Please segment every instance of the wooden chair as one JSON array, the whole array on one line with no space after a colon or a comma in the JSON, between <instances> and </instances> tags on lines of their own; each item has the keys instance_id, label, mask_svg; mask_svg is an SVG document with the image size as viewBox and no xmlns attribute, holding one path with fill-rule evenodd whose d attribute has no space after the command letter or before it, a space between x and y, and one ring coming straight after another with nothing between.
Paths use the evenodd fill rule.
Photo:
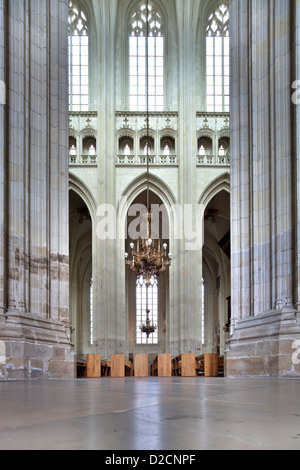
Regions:
<instances>
[{"instance_id":1,"label":"wooden chair","mask_svg":"<svg viewBox=\"0 0 300 470\"><path fill-rule=\"evenodd\" d=\"M207 377L218 377L218 354L204 354L204 376Z\"/></svg>"},{"instance_id":2,"label":"wooden chair","mask_svg":"<svg viewBox=\"0 0 300 470\"><path fill-rule=\"evenodd\" d=\"M128 377L133 377L134 375L134 367L131 361L125 361L125 376Z\"/></svg>"},{"instance_id":3,"label":"wooden chair","mask_svg":"<svg viewBox=\"0 0 300 470\"><path fill-rule=\"evenodd\" d=\"M101 361L101 376L104 377L108 377L110 372L109 365L110 364L106 361Z\"/></svg>"},{"instance_id":4,"label":"wooden chair","mask_svg":"<svg viewBox=\"0 0 300 470\"><path fill-rule=\"evenodd\" d=\"M196 359L194 354L183 354L173 359L172 364L172 371L174 376L189 377L194 377L198 375L197 372L197 364Z\"/></svg>"},{"instance_id":5,"label":"wooden chair","mask_svg":"<svg viewBox=\"0 0 300 470\"><path fill-rule=\"evenodd\" d=\"M124 354L114 354L112 355L111 356L111 360L109 365L110 367L110 376L113 378L124 378L125 376L125 359Z\"/></svg>"},{"instance_id":6,"label":"wooden chair","mask_svg":"<svg viewBox=\"0 0 300 470\"><path fill-rule=\"evenodd\" d=\"M77 359L76 365L77 367L77 378L87 378L87 361L82 359Z\"/></svg>"},{"instance_id":7,"label":"wooden chair","mask_svg":"<svg viewBox=\"0 0 300 470\"><path fill-rule=\"evenodd\" d=\"M196 357L196 371L199 376L204 376L204 355L199 355L201 356Z\"/></svg>"},{"instance_id":8,"label":"wooden chair","mask_svg":"<svg viewBox=\"0 0 300 470\"><path fill-rule=\"evenodd\" d=\"M218 376L220 377L224 377L225 373L224 356L219 356L218 361Z\"/></svg>"},{"instance_id":9,"label":"wooden chair","mask_svg":"<svg viewBox=\"0 0 300 470\"><path fill-rule=\"evenodd\" d=\"M149 376L149 363L148 354L136 354L134 357L134 375L135 377L144 378Z\"/></svg>"},{"instance_id":10,"label":"wooden chair","mask_svg":"<svg viewBox=\"0 0 300 470\"><path fill-rule=\"evenodd\" d=\"M159 354L154 361L152 365L151 370L152 376L163 377L171 377L172 375L172 359L171 354Z\"/></svg>"},{"instance_id":11,"label":"wooden chair","mask_svg":"<svg viewBox=\"0 0 300 470\"><path fill-rule=\"evenodd\" d=\"M88 354L87 357L87 361L86 374L87 378L101 378L101 355L99 354Z\"/></svg>"}]
</instances>

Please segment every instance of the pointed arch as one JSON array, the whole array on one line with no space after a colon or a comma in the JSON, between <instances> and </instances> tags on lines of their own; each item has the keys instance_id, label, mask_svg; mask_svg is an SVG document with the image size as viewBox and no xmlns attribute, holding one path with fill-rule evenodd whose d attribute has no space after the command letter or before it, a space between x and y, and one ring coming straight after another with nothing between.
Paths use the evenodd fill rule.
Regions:
<instances>
[{"instance_id":1,"label":"pointed arch","mask_svg":"<svg viewBox=\"0 0 300 470\"><path fill-rule=\"evenodd\" d=\"M83 181L72 173L70 173L69 178L69 190L72 190L79 195L87 206L92 220L93 226L95 222L96 213L97 209L97 204L95 199L89 189Z\"/></svg>"},{"instance_id":2,"label":"pointed arch","mask_svg":"<svg viewBox=\"0 0 300 470\"><path fill-rule=\"evenodd\" d=\"M119 226L119 235L121 239L125 232L126 226L127 214L130 207L137 197L147 189L147 173L143 173L129 184L122 193L117 211ZM175 195L166 183L158 177L156 175L150 174L149 183L150 191L159 197L165 206L168 216L170 227L174 226L175 221L174 220L175 215L172 210L172 206L176 206L177 202Z\"/></svg>"},{"instance_id":3,"label":"pointed arch","mask_svg":"<svg viewBox=\"0 0 300 470\"><path fill-rule=\"evenodd\" d=\"M170 208L177 203L176 198L173 192L165 182L160 178L154 174L150 174L149 179L150 186L150 190L158 196L163 202L166 206ZM141 194L146 188L147 186L147 173L143 173L135 179L126 187L122 193L121 197L122 199L127 198L128 200L128 208L140 193Z\"/></svg>"},{"instance_id":4,"label":"pointed arch","mask_svg":"<svg viewBox=\"0 0 300 470\"><path fill-rule=\"evenodd\" d=\"M226 172L219 176L215 179L205 188L200 197L198 203L206 207L211 200L220 192L224 190L229 193L231 192L230 189L230 176L229 172Z\"/></svg>"}]
</instances>

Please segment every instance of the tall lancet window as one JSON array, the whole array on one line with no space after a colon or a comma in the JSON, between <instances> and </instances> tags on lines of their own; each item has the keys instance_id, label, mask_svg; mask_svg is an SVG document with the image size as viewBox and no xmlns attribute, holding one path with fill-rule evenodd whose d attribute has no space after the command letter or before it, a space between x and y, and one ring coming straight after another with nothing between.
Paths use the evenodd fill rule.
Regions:
<instances>
[{"instance_id":1,"label":"tall lancet window","mask_svg":"<svg viewBox=\"0 0 300 470\"><path fill-rule=\"evenodd\" d=\"M131 18L129 32L129 66L130 110L135 111L147 111L147 95L148 101L149 111L162 111L164 107L164 37L162 17L150 0L148 6L148 19L147 16L147 1L141 1L138 10L134 12Z\"/></svg>"},{"instance_id":2,"label":"tall lancet window","mask_svg":"<svg viewBox=\"0 0 300 470\"><path fill-rule=\"evenodd\" d=\"M69 3L69 105L70 111L88 111L89 105L89 49L88 26L86 15L79 6L76 1L70 0Z\"/></svg>"},{"instance_id":3,"label":"tall lancet window","mask_svg":"<svg viewBox=\"0 0 300 470\"><path fill-rule=\"evenodd\" d=\"M206 31L206 56L207 78L207 111L216 112L230 112L229 104L230 94L230 49L229 26L229 6L225 3L221 3L214 12L210 15Z\"/></svg>"}]
</instances>

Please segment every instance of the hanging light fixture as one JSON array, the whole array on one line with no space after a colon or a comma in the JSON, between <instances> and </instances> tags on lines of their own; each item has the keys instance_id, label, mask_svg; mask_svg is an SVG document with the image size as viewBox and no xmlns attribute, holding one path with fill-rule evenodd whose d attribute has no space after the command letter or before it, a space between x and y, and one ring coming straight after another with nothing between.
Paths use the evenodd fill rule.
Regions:
<instances>
[{"instance_id":1,"label":"hanging light fixture","mask_svg":"<svg viewBox=\"0 0 300 470\"><path fill-rule=\"evenodd\" d=\"M137 279L143 279L146 287L146 323L140 325L141 332L147 334L147 338L156 331L157 326L152 323L149 318L151 311L149 308L149 289L157 278L171 266L172 254L168 252L168 245L160 240L160 238L156 239L151 236L152 231L151 229L152 217L150 199L150 147L149 143L150 133L149 89L149 51L148 47L149 27L149 0L147 0L146 5L146 65L147 115L146 121L147 127L147 143L145 151L147 162L147 207L145 217L145 222L147 225L147 237L144 239L139 238L136 242L130 244L131 254L125 253L125 262L132 272L136 274Z\"/></svg>"}]
</instances>

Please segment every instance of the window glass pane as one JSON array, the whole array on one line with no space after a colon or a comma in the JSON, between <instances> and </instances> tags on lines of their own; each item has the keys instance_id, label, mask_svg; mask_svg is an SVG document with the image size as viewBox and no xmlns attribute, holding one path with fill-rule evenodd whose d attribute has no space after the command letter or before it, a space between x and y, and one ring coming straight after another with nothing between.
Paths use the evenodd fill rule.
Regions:
<instances>
[{"instance_id":1,"label":"window glass pane","mask_svg":"<svg viewBox=\"0 0 300 470\"><path fill-rule=\"evenodd\" d=\"M82 35L81 38L81 42L82 46L88 46L89 40L88 36L84 35Z\"/></svg>"},{"instance_id":2,"label":"window glass pane","mask_svg":"<svg viewBox=\"0 0 300 470\"><path fill-rule=\"evenodd\" d=\"M80 105L80 96L78 95L73 95L73 101L72 101L74 105Z\"/></svg>"},{"instance_id":3,"label":"window glass pane","mask_svg":"<svg viewBox=\"0 0 300 470\"><path fill-rule=\"evenodd\" d=\"M88 105L88 96L86 95L81 95L81 104L84 105Z\"/></svg>"},{"instance_id":4,"label":"window glass pane","mask_svg":"<svg viewBox=\"0 0 300 470\"><path fill-rule=\"evenodd\" d=\"M72 44L72 45L74 48L75 50L75 46L79 46L80 44L80 36L72 36L71 40Z\"/></svg>"},{"instance_id":5,"label":"window glass pane","mask_svg":"<svg viewBox=\"0 0 300 470\"><path fill-rule=\"evenodd\" d=\"M88 76L82 76L81 79L81 86L84 87L88 87L88 85L89 81Z\"/></svg>"}]
</instances>

